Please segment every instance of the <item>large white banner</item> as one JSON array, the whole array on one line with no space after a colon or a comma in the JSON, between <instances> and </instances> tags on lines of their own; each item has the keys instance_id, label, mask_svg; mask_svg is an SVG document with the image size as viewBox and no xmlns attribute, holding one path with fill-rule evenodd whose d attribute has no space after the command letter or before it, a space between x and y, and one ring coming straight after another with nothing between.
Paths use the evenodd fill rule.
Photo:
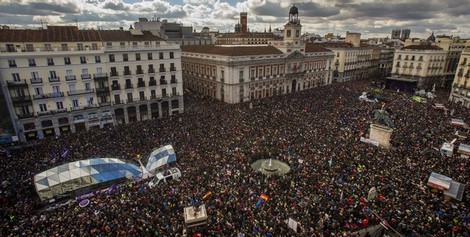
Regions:
<instances>
[{"instance_id":1,"label":"large white banner","mask_svg":"<svg viewBox=\"0 0 470 237\"><path fill-rule=\"evenodd\" d=\"M379 146L379 142L363 137L360 137L360 141L366 143L371 144L375 146Z\"/></svg>"}]
</instances>

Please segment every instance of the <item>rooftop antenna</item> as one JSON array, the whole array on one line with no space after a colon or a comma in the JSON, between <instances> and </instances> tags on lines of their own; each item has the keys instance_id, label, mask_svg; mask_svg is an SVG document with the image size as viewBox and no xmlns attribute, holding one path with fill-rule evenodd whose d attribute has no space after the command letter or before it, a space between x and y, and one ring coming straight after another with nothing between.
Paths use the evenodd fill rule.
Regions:
<instances>
[{"instance_id":1,"label":"rooftop antenna","mask_svg":"<svg viewBox=\"0 0 470 237\"><path fill-rule=\"evenodd\" d=\"M76 24L76 25L78 29L79 25L77 18L75 18L74 21Z\"/></svg>"}]
</instances>

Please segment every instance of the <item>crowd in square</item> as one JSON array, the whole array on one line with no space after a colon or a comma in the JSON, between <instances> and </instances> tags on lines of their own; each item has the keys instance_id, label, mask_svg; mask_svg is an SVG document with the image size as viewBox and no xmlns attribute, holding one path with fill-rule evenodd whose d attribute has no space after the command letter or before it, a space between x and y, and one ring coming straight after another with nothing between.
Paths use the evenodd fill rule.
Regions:
<instances>
[{"instance_id":1,"label":"crowd in square","mask_svg":"<svg viewBox=\"0 0 470 237\"><path fill-rule=\"evenodd\" d=\"M206 205L209 218L207 225L189 231L200 231L207 236L352 236L354 232L381 223L400 232L404 236L470 236L470 210L468 197L470 174L467 160L456 153L451 157L444 157L438 152L442 143L454 139L455 128L450 125L450 115L432 107L432 103L438 102L455 111L453 116L470 122L470 110L447 101L448 94L437 92L437 97L427 104L411 101L411 95L383 90L380 95L389 101L385 106L395 124L390 149L383 149L359 141L360 136L367 136L370 125L373 121L372 111L383 106L379 103L359 101L358 96L365 91L372 91L370 81L351 81L254 101L252 105L245 103L231 105L189 93L185 94L185 113L172 116L42 139L38 145L13 152L0 158L0 216L0 236L182 236L184 228L183 208L197 202ZM76 201L48 211L43 210L33 184L34 174L66 162L96 157L133 158L167 144L173 145L177 156L177 165L182 172L182 179L149 188L146 180L139 180L120 186L114 193L100 192L90 198L90 205L81 208ZM443 174L467 185L463 201L445 200L443 194L425 185L431 171ZM261 158L279 159L290 165L291 171L283 176L265 176L249 167L253 161ZM286 221L289 217L300 223L296 233L288 227ZM367 199L368 192L375 186L378 196L371 200ZM257 205L261 193L268 195L268 199ZM65 158L56 155L65 149L70 150ZM209 190L212 194L202 198Z\"/></svg>"}]
</instances>

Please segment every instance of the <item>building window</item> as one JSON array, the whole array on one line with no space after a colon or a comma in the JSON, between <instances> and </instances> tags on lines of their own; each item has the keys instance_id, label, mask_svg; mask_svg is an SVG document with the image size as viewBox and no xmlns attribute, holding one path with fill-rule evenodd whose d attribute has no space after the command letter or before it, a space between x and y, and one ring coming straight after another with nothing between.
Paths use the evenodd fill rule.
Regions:
<instances>
[{"instance_id":1,"label":"building window","mask_svg":"<svg viewBox=\"0 0 470 237\"><path fill-rule=\"evenodd\" d=\"M296 37L299 37L300 35L300 31L298 30L296 30Z\"/></svg>"},{"instance_id":2,"label":"building window","mask_svg":"<svg viewBox=\"0 0 470 237\"><path fill-rule=\"evenodd\" d=\"M86 57L80 57L80 60L81 64L86 64L87 62L86 61Z\"/></svg>"},{"instance_id":3,"label":"building window","mask_svg":"<svg viewBox=\"0 0 470 237\"><path fill-rule=\"evenodd\" d=\"M128 61L128 54L123 54L123 61Z\"/></svg>"},{"instance_id":4,"label":"building window","mask_svg":"<svg viewBox=\"0 0 470 237\"><path fill-rule=\"evenodd\" d=\"M111 62L115 62L115 58L114 54L110 54L109 57L109 61Z\"/></svg>"},{"instance_id":5,"label":"building window","mask_svg":"<svg viewBox=\"0 0 470 237\"><path fill-rule=\"evenodd\" d=\"M287 30L287 37L291 37L291 30Z\"/></svg>"},{"instance_id":6,"label":"building window","mask_svg":"<svg viewBox=\"0 0 470 237\"><path fill-rule=\"evenodd\" d=\"M74 108L79 107L79 103L77 99L73 99L72 101L72 105Z\"/></svg>"},{"instance_id":7,"label":"building window","mask_svg":"<svg viewBox=\"0 0 470 237\"><path fill-rule=\"evenodd\" d=\"M21 79L19 73L12 73L13 82L14 81L21 81Z\"/></svg>"},{"instance_id":8,"label":"building window","mask_svg":"<svg viewBox=\"0 0 470 237\"><path fill-rule=\"evenodd\" d=\"M32 79L34 80L38 80L39 79L39 75L38 72L31 72Z\"/></svg>"},{"instance_id":9,"label":"building window","mask_svg":"<svg viewBox=\"0 0 470 237\"><path fill-rule=\"evenodd\" d=\"M92 50L97 50L98 49L97 44L98 43L92 43Z\"/></svg>"},{"instance_id":10,"label":"building window","mask_svg":"<svg viewBox=\"0 0 470 237\"><path fill-rule=\"evenodd\" d=\"M47 110L47 105L43 103L41 104L39 104L39 108L40 112L46 112Z\"/></svg>"},{"instance_id":11,"label":"building window","mask_svg":"<svg viewBox=\"0 0 470 237\"><path fill-rule=\"evenodd\" d=\"M63 104L63 102L59 101L57 103L56 101L57 110L63 110L64 109Z\"/></svg>"},{"instance_id":12,"label":"building window","mask_svg":"<svg viewBox=\"0 0 470 237\"><path fill-rule=\"evenodd\" d=\"M29 52L33 52L34 50L33 44L26 44L26 51Z\"/></svg>"},{"instance_id":13,"label":"building window","mask_svg":"<svg viewBox=\"0 0 470 237\"><path fill-rule=\"evenodd\" d=\"M61 47L62 51L68 51L68 45L66 44L61 44Z\"/></svg>"},{"instance_id":14,"label":"building window","mask_svg":"<svg viewBox=\"0 0 470 237\"><path fill-rule=\"evenodd\" d=\"M141 59L140 53L136 53L135 55L136 61L140 61Z\"/></svg>"},{"instance_id":15,"label":"building window","mask_svg":"<svg viewBox=\"0 0 470 237\"><path fill-rule=\"evenodd\" d=\"M8 60L9 65L10 69L12 67L17 67L16 61L14 60Z\"/></svg>"},{"instance_id":16,"label":"building window","mask_svg":"<svg viewBox=\"0 0 470 237\"><path fill-rule=\"evenodd\" d=\"M120 48L125 48L125 42L120 42Z\"/></svg>"},{"instance_id":17,"label":"building window","mask_svg":"<svg viewBox=\"0 0 470 237\"><path fill-rule=\"evenodd\" d=\"M72 63L71 62L70 57L64 57L64 64L68 65Z\"/></svg>"},{"instance_id":18,"label":"building window","mask_svg":"<svg viewBox=\"0 0 470 237\"><path fill-rule=\"evenodd\" d=\"M29 66L36 66L36 64L35 59L28 59Z\"/></svg>"},{"instance_id":19,"label":"building window","mask_svg":"<svg viewBox=\"0 0 470 237\"><path fill-rule=\"evenodd\" d=\"M53 58L47 58L47 64L50 66L54 65L54 63Z\"/></svg>"},{"instance_id":20,"label":"building window","mask_svg":"<svg viewBox=\"0 0 470 237\"><path fill-rule=\"evenodd\" d=\"M44 44L45 51L52 51L51 44Z\"/></svg>"},{"instance_id":21,"label":"building window","mask_svg":"<svg viewBox=\"0 0 470 237\"><path fill-rule=\"evenodd\" d=\"M153 54L151 53L147 53L148 60L153 60Z\"/></svg>"},{"instance_id":22,"label":"building window","mask_svg":"<svg viewBox=\"0 0 470 237\"><path fill-rule=\"evenodd\" d=\"M221 70L221 81L225 80L224 79L224 70Z\"/></svg>"},{"instance_id":23,"label":"building window","mask_svg":"<svg viewBox=\"0 0 470 237\"><path fill-rule=\"evenodd\" d=\"M76 90L76 85L74 84L69 84L69 91L71 92L75 92Z\"/></svg>"},{"instance_id":24,"label":"building window","mask_svg":"<svg viewBox=\"0 0 470 237\"><path fill-rule=\"evenodd\" d=\"M56 71L49 71L50 78L52 79L56 79L57 77Z\"/></svg>"},{"instance_id":25,"label":"building window","mask_svg":"<svg viewBox=\"0 0 470 237\"><path fill-rule=\"evenodd\" d=\"M172 59L174 58L174 52L170 52L169 55L171 60Z\"/></svg>"},{"instance_id":26,"label":"building window","mask_svg":"<svg viewBox=\"0 0 470 237\"><path fill-rule=\"evenodd\" d=\"M100 56L95 56L95 63L101 63L101 59Z\"/></svg>"},{"instance_id":27,"label":"building window","mask_svg":"<svg viewBox=\"0 0 470 237\"><path fill-rule=\"evenodd\" d=\"M132 42L132 44L133 48L137 48L138 46L138 42Z\"/></svg>"},{"instance_id":28,"label":"building window","mask_svg":"<svg viewBox=\"0 0 470 237\"><path fill-rule=\"evenodd\" d=\"M243 79L244 75L244 71L242 70L240 70L239 73L239 82L243 82L244 81L244 77Z\"/></svg>"},{"instance_id":29,"label":"building window","mask_svg":"<svg viewBox=\"0 0 470 237\"><path fill-rule=\"evenodd\" d=\"M159 55L159 59L164 59L163 52L160 52Z\"/></svg>"},{"instance_id":30,"label":"building window","mask_svg":"<svg viewBox=\"0 0 470 237\"><path fill-rule=\"evenodd\" d=\"M77 47L79 51L81 51L85 48L83 48L83 44L81 43L77 43Z\"/></svg>"}]
</instances>

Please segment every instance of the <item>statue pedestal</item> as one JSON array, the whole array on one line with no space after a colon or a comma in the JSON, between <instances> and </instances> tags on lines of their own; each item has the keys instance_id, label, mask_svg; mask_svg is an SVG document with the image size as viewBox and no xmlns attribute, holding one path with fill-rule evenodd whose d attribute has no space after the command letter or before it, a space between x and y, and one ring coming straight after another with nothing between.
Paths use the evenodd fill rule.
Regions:
<instances>
[{"instance_id":1,"label":"statue pedestal","mask_svg":"<svg viewBox=\"0 0 470 237\"><path fill-rule=\"evenodd\" d=\"M386 126L381 125L377 124L371 124L370 126L370 130L369 139L373 140L378 142L380 147L382 147L388 149L391 147L390 142L391 137L393 130L393 129Z\"/></svg>"},{"instance_id":2,"label":"statue pedestal","mask_svg":"<svg viewBox=\"0 0 470 237\"><path fill-rule=\"evenodd\" d=\"M185 207L184 210L184 214L185 226L189 228L207 224L207 220L208 218L207 213L205 207L205 205L201 205L197 210L194 206Z\"/></svg>"}]
</instances>

